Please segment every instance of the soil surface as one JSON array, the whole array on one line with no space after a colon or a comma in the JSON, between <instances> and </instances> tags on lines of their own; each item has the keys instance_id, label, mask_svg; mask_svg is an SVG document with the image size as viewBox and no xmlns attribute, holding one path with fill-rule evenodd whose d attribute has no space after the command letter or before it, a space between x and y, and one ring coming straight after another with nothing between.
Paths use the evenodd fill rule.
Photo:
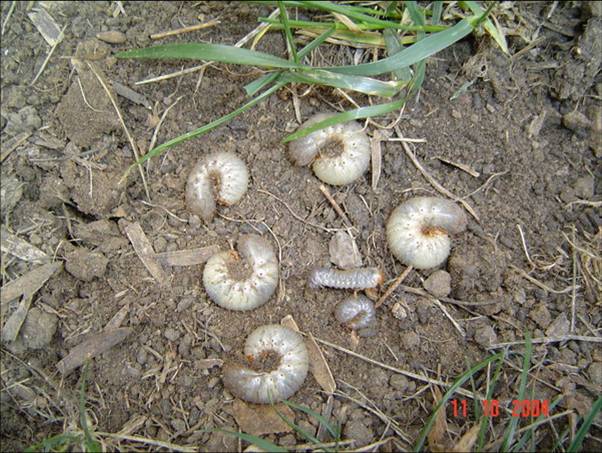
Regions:
<instances>
[{"instance_id":1,"label":"soil surface","mask_svg":"<svg viewBox=\"0 0 602 453\"><path fill-rule=\"evenodd\" d=\"M139 153L227 114L247 101L243 87L261 73L242 66L217 65L156 83L136 85L137 81L191 67L197 63L117 60L117 51L154 45L149 35L217 18L221 25L157 41L235 43L257 26L256 17L270 15L271 7L221 2L123 2L125 14L112 2L44 2L44 7L66 33L37 80L32 84L51 48L27 16L41 6L19 1L8 18L12 2L2 2L1 119L2 159L2 286L48 262L62 263L32 297L28 313L15 340L3 337L1 361L1 450L21 449L55 434L78 429L81 367L63 376L56 364L85 341L103 345L116 327L129 328L127 337L89 362L86 380L87 414L91 428L108 448L154 448L169 444L209 450L240 448L237 440L212 429L238 430L248 409L223 388L221 364L241 354L246 337L257 327L291 315L302 331L390 367L423 376L421 381L320 344L337 386L330 417L358 447L395 435L382 449L408 449L433 409L430 379L449 382L498 349L490 345L524 340L524 334L557 340L534 346L529 392L532 399L564 398L554 412L571 409L584 416L602 391L602 351L599 343L569 336L599 337L602 324L600 234L602 127L602 21L600 4L519 2L497 13L502 25L515 27L507 37L512 58L504 54L488 36L470 37L428 60L424 87L402 112L397 125L404 137L425 140L408 143L409 154L399 141L382 141L382 174L375 190L369 172L353 184L328 189L349 219L363 265L380 267L385 275L385 290L405 268L388 251L383 225L398 203L414 195L442 196L408 157L411 152L431 177L474 209L467 231L454 237L451 257L438 269L411 272L402 285L424 290L421 295L398 288L377 311L377 335L359 338L338 324L332 310L351 291L308 288L307 275L313 267L330 265L329 241L347 226L323 194L311 169L292 166L281 139L314 113L354 108L339 92L324 88L284 90L217 130L172 149L142 166L147 188L136 168L122 178L136 157L106 89L112 93ZM137 223L157 254L214 246L228 251L242 234L258 233L271 242L280 260L280 286L268 303L250 312L226 311L209 300L202 285L203 264L162 267L162 283L149 273L126 234ZM183 198L189 170L206 152L234 151L247 163L251 177L248 191L239 204L218 208L218 216L208 225L188 211ZM496 397L507 406L517 395L523 347L512 345ZM328 396L311 373L292 401L327 414ZM287 447L307 442L276 419L265 438ZM331 63L353 62L355 49L326 44L319 57ZM282 35L274 31L259 42L258 50L287 57ZM470 420L450 416L448 420L452 441L472 426ZM300 427L316 433L317 419L295 410L290 415ZM28 298L2 301L2 325ZM585 445L599 450L601 423L598 418ZM397 120L394 115L367 123L368 134ZM98 32L121 31L111 39L115 44L96 38ZM155 446L128 440L129 435L155 440ZM124 98L122 85L138 93ZM300 118L296 118L293 97L298 98ZM357 103L367 105L368 99L352 94Z\"/></svg>"}]
</instances>

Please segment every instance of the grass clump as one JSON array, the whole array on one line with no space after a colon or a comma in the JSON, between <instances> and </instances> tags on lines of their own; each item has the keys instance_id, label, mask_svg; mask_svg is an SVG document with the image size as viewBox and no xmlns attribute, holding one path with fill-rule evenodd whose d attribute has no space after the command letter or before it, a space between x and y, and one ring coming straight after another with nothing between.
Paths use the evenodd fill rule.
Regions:
<instances>
[{"instance_id":1,"label":"grass clump","mask_svg":"<svg viewBox=\"0 0 602 453\"><path fill-rule=\"evenodd\" d=\"M452 45L483 25L503 49L505 45L502 34L487 17L495 5L493 1L485 8L476 2L459 2L458 14L462 18L453 24L441 24L443 2L436 1L423 8L414 1L369 4L365 6L341 4L325 1L278 1L261 3L275 5L278 9L278 18L258 18L260 22L268 23L270 29L283 30L287 46L289 59L239 47L205 43L168 44L117 53L120 58L170 60L179 59L198 60L250 66L263 69L268 72L245 87L246 95L252 98L239 108L211 122L168 141L152 149L136 163L140 164L176 145L207 133L231 120L264 100L286 85L295 84L327 86L388 100L374 105L364 106L337 114L319 123L286 136L283 141L288 142L329 126L354 120L381 116L401 109L409 97L419 91L423 83L427 58ZM361 47L386 47L386 56L378 61L348 66L315 67L307 64L306 57L326 41ZM323 21L308 21L290 20L288 11L293 8L297 10L317 11L328 14ZM305 47L298 49L295 34L315 36Z\"/></svg>"}]
</instances>

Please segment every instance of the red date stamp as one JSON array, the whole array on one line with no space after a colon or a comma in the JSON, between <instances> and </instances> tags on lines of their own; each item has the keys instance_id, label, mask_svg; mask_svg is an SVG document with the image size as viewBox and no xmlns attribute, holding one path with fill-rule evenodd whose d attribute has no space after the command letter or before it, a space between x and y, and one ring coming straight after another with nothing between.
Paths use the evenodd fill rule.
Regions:
<instances>
[{"instance_id":1,"label":"red date stamp","mask_svg":"<svg viewBox=\"0 0 602 453\"><path fill-rule=\"evenodd\" d=\"M510 410L511 417L530 417L549 416L549 400L512 400ZM495 399L489 400L480 400L481 408L485 417L490 417L494 418L499 416L501 412L499 400ZM451 401L452 413L454 417L468 417L469 404L466 399L459 400L453 399Z\"/></svg>"}]
</instances>

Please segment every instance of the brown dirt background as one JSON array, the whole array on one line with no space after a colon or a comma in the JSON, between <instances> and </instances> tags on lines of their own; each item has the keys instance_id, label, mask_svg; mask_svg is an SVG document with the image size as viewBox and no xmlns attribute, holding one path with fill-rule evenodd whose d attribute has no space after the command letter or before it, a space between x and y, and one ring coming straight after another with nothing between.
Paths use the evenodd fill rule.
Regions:
<instances>
[{"instance_id":1,"label":"brown dirt background","mask_svg":"<svg viewBox=\"0 0 602 453\"><path fill-rule=\"evenodd\" d=\"M417 157L435 179L473 206L481 220L470 219L468 231L454 238L453 254L443 267L451 274L451 297L474 305L443 305L467 333L463 338L438 306L428 299L397 290L378 311L378 335L355 342L332 316L332 308L345 294L341 290L308 290L305 280L310 267L329 263L328 243L334 233L298 221L269 191L306 220L332 230L345 227L318 188L320 184L309 169L291 166L281 139L297 127L291 93L285 90L212 133L180 145L145 166L151 200L148 204L139 174L134 170L122 186L117 183L135 157L104 92L91 74L72 70L71 55L95 61L108 80L128 86L147 98L153 110L117 96L127 126L141 150L147 151L159 116L179 97L160 129L158 144L234 110L246 100L242 87L260 73L243 67L218 65L206 69L198 87L199 73L136 87L135 81L193 66L194 62L141 62L115 59L115 51L151 45L150 34L214 18L222 20L221 26L166 39L160 42L208 41L232 44L256 27L255 17L271 13L268 7L234 3L178 2L124 2L127 15L112 16L115 2L54 2L47 9L66 30L65 37L34 87L30 83L50 49L28 18L28 3L18 2L2 38L1 122L3 146L22 131L31 135L2 161L2 227L66 265L34 296L35 318L25 322L43 339L38 342L22 338L1 346L1 450L21 449L76 424L79 369L64 378L56 370L57 362L88 336L99 332L122 307L127 314L121 325L134 329L125 341L91 362L88 383L88 415L96 432L118 433L129 422L140 422L128 434L206 449L238 448L237 442L207 429L236 429L232 397L223 389L220 368L203 369L201 359L226 359L240 350L249 331L292 314L302 330L383 363L429 377L451 380L488 355L488 344L521 340L525 330L538 337L568 334L572 302L576 304L575 334L598 338L602 322L600 292L600 198L602 20L599 7L577 2L559 3L549 18L551 3L517 2L501 19L518 24L529 37L539 28L538 43L517 55L527 44L520 36L508 36L512 59L501 53L488 37L468 38L430 59L419 100L408 103L398 124L406 137L427 139L413 147ZM225 311L208 300L201 283L202 265L167 268L170 285L158 286L135 254L123 230L125 222L138 222L158 253L218 244L224 250L242 233L258 232L280 247L282 281L278 296L250 314ZM330 190L353 224L363 263L384 269L388 284L404 269L387 250L383 225L393 208L410 195L437 194L404 153L400 142L383 142L383 174L377 190L371 189L369 173L354 184ZM429 386L326 347L324 353L340 390L361 401L357 388L414 440L433 407ZM602 354L599 343L570 340L534 347L532 399L550 399L564 393L562 407L583 415L601 392ZM217 150L234 150L247 162L252 177L249 191L238 206L219 209L220 215L207 227L189 214L184 203L184 187L190 168L203 153ZM381 419L344 396L336 396L332 419L343 427L344 438L356 438L358 447L391 435ZM333 90L320 88L299 99L303 120L317 112L353 107ZM293 400L321 411L327 398L311 374ZM2 285L37 266L2 252ZM508 365L498 392L500 402L515 399L518 374ZM258 50L285 56L282 36L274 31L261 41ZM119 29L128 39L115 46L95 39L97 32ZM548 291L523 278L511 265L524 270L547 287L560 291L577 283L577 293ZM348 49L326 46L324 59L350 61ZM282 446L305 442L289 432L266 437ZM449 419L452 434L459 437L469 426L465 419ZM405 284L420 288L429 272L413 272ZM593 449L600 448L600 420L586 442ZM481 175L476 178L437 158L468 165ZM296 424L310 428L316 421L296 412ZM408 315L398 320L391 311L399 301ZM517 225L522 228L534 269L526 257ZM382 448L409 448L399 438ZM465 82L472 82L465 92L449 100ZM108 438L110 448L129 445ZM3 23L11 3L2 2ZM520 368L520 354L507 361ZM9 315L19 302L10 303Z\"/></svg>"}]
</instances>

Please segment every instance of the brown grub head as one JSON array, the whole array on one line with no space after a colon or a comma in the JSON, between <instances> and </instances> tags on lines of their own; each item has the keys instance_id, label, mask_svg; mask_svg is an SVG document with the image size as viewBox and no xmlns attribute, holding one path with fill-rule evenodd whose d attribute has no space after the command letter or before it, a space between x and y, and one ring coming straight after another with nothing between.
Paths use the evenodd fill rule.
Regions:
<instances>
[{"instance_id":1,"label":"brown grub head","mask_svg":"<svg viewBox=\"0 0 602 453\"><path fill-rule=\"evenodd\" d=\"M280 365L282 359L281 354L273 350L266 350L257 355L248 355L246 357L250 367L255 371L268 373L273 371L277 369Z\"/></svg>"},{"instance_id":2,"label":"brown grub head","mask_svg":"<svg viewBox=\"0 0 602 453\"><path fill-rule=\"evenodd\" d=\"M321 156L329 158L334 158L339 156L343 153L344 149L344 140L340 135L336 134L327 139L327 141L320 147L319 154Z\"/></svg>"},{"instance_id":3,"label":"brown grub head","mask_svg":"<svg viewBox=\"0 0 602 453\"><path fill-rule=\"evenodd\" d=\"M421 231L422 235L426 237L431 238L443 235L444 236L448 235L447 230L446 230L440 227L426 225L422 226Z\"/></svg>"}]
</instances>

